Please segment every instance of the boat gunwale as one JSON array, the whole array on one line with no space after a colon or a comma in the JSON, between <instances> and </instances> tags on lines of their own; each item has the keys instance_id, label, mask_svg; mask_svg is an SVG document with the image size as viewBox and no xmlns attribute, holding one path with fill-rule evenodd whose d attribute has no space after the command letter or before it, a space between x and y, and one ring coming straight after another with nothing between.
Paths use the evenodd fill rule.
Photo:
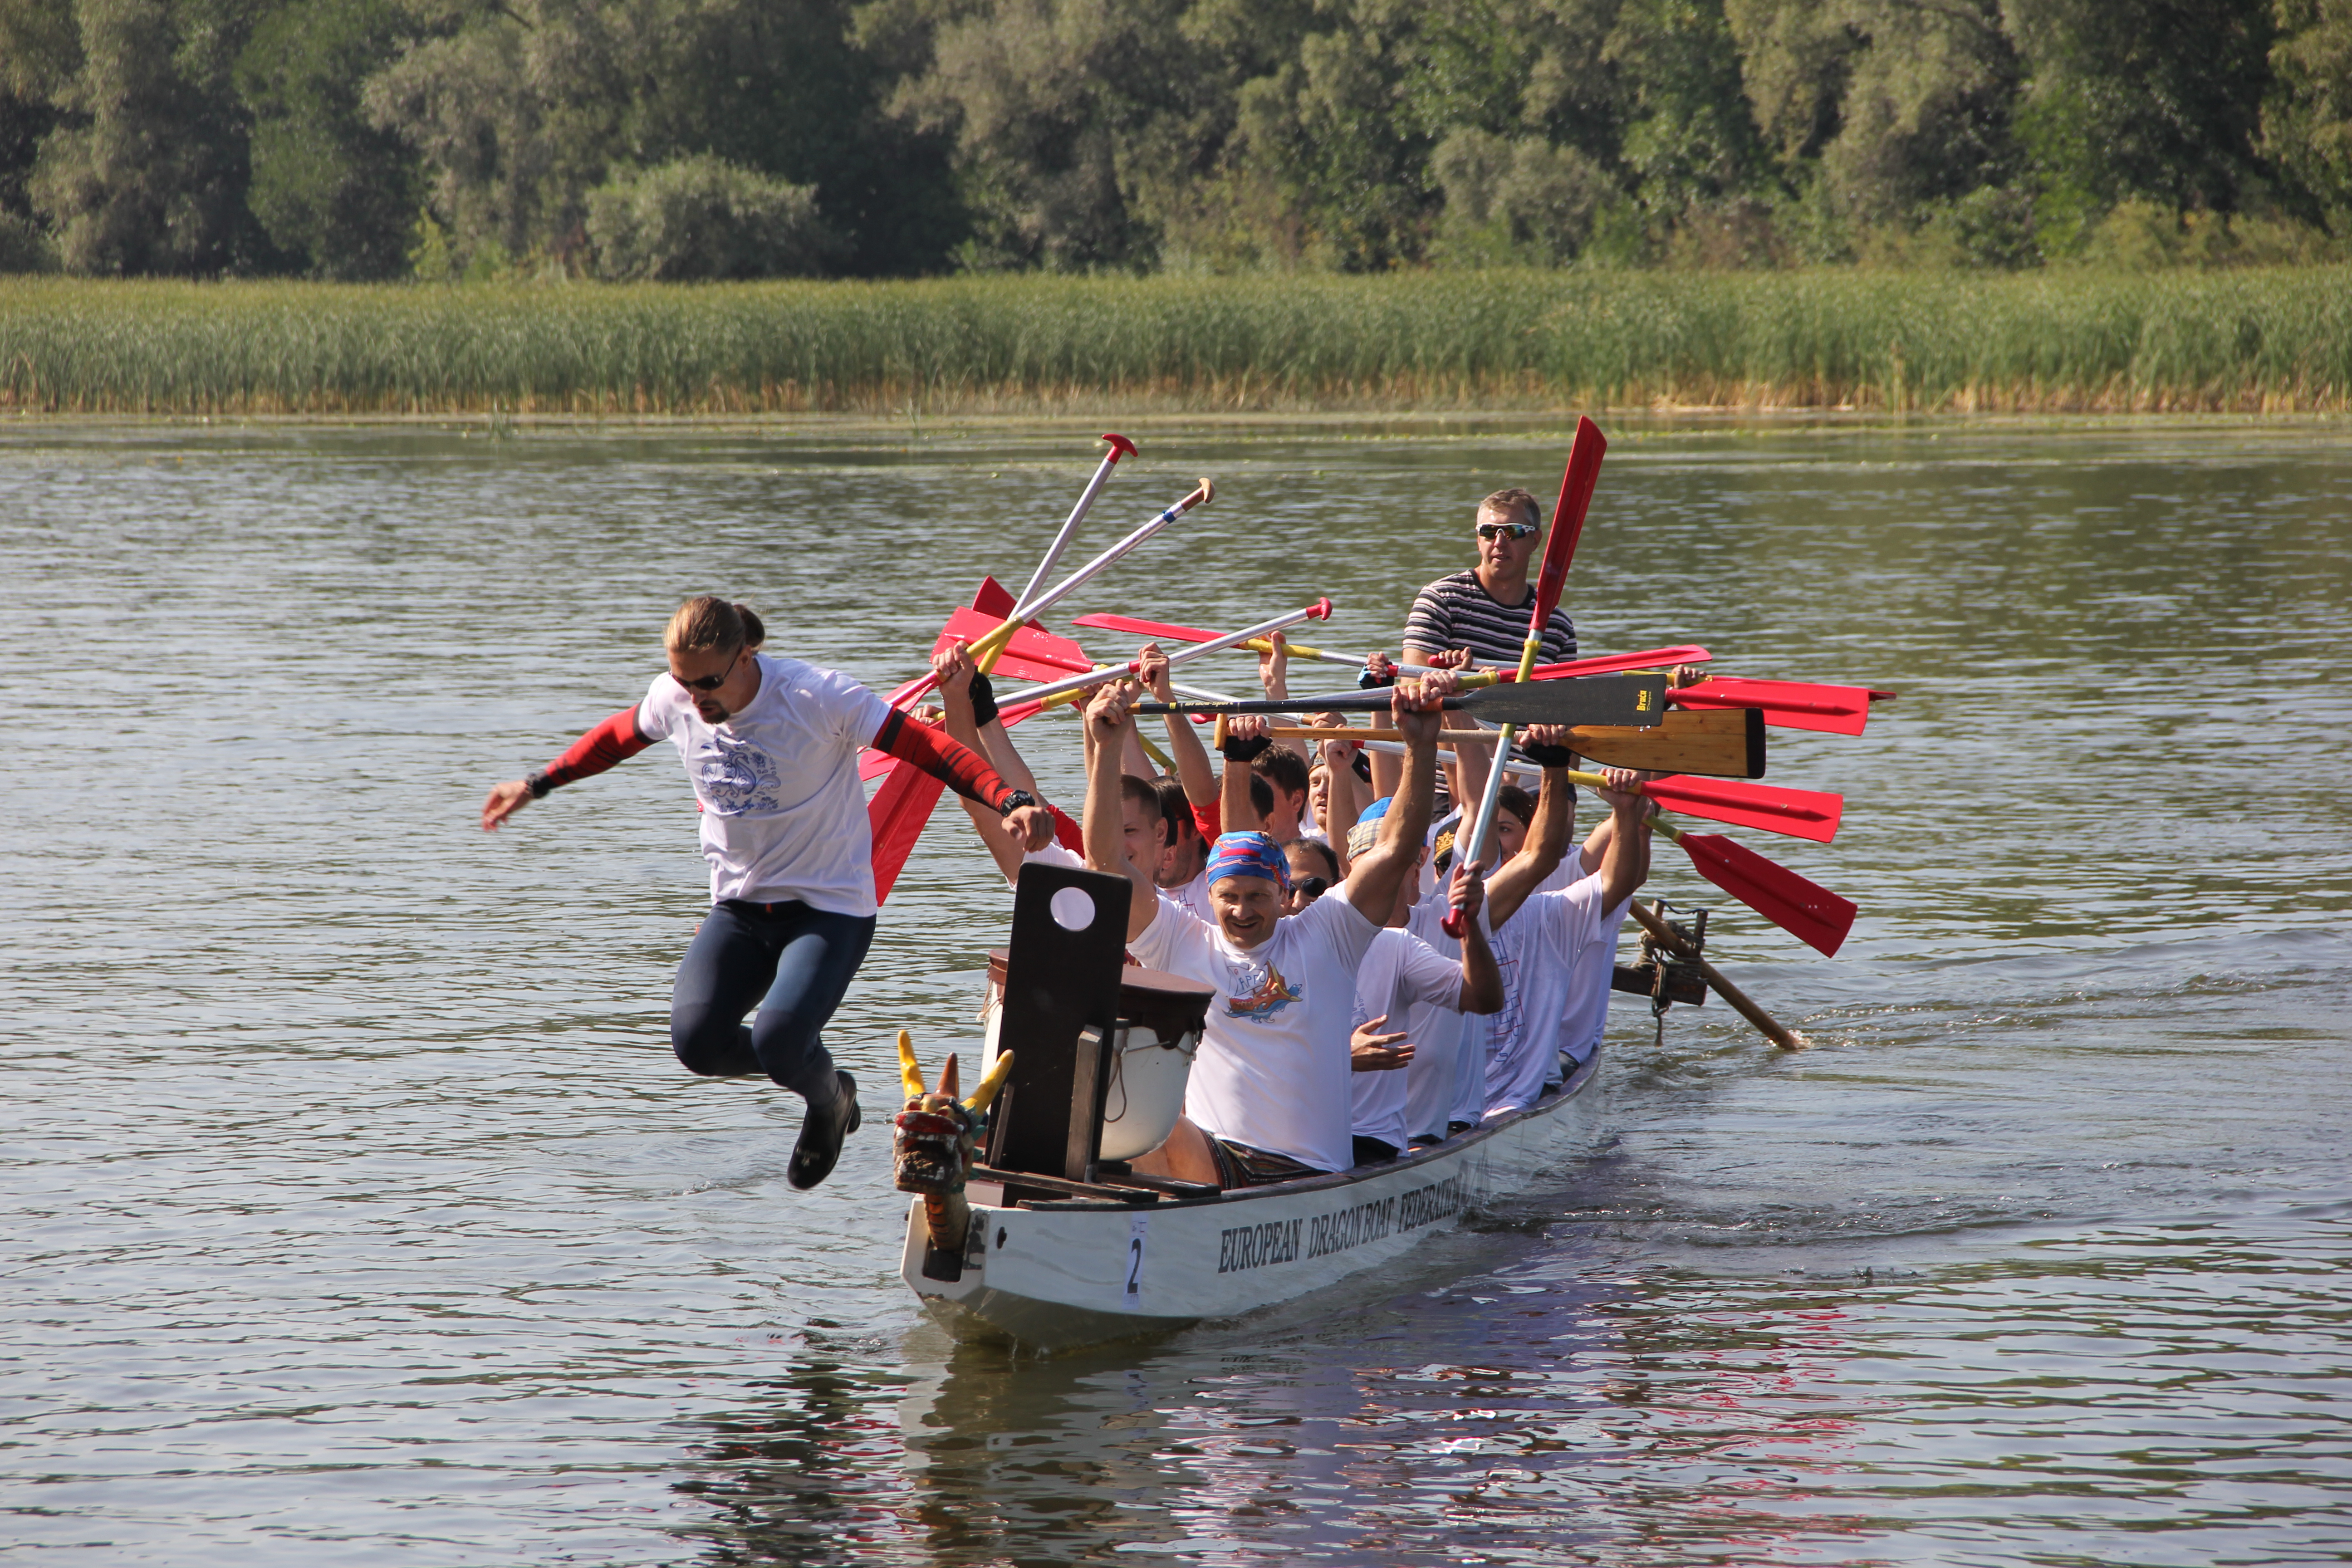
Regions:
<instances>
[{"instance_id":1,"label":"boat gunwale","mask_svg":"<svg viewBox=\"0 0 2352 1568\"><path fill-rule=\"evenodd\" d=\"M1382 1177L1430 1159L1453 1156L1528 1118L1548 1113L1583 1090L1596 1071L1603 1052L1596 1048L1553 1090L1517 1111L1481 1121L1475 1128L1385 1162L1279 1182L1222 1191L1213 1195L1192 1197L1160 1195L1149 1203L1150 1190L1137 1189L1134 1200L1076 1198L1023 1200L1015 1204L978 1205L974 1206L1042 1213L1069 1213L1091 1210L1150 1213L1189 1207L1243 1203L1260 1198L1300 1194L1339 1188ZM1008 1178L1005 1185L1018 1185L1021 1173L991 1171Z\"/></svg>"}]
</instances>

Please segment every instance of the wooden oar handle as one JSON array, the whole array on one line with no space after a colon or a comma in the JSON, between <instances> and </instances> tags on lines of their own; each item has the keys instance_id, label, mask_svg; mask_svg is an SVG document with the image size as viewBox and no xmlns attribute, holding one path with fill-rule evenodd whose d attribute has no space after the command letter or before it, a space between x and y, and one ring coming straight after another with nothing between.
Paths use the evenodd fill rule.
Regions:
<instances>
[{"instance_id":1,"label":"wooden oar handle","mask_svg":"<svg viewBox=\"0 0 2352 1568\"><path fill-rule=\"evenodd\" d=\"M1700 972L1710 986L1777 1047L1790 1051L1805 1049L1807 1042L1783 1026L1689 947L1656 913L1635 901L1629 901L1629 910L1659 946Z\"/></svg>"}]
</instances>

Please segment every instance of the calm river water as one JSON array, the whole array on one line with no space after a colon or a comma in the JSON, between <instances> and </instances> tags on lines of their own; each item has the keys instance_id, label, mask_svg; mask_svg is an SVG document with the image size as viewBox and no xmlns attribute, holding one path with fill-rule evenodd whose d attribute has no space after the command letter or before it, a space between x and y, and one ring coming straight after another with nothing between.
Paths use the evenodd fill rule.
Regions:
<instances>
[{"instance_id":1,"label":"calm river water","mask_svg":"<svg viewBox=\"0 0 2352 1568\"><path fill-rule=\"evenodd\" d=\"M1863 904L1846 952L1826 962L1726 900L1661 844L1656 889L1715 906L1722 961L1818 1048L1780 1057L1717 1004L1666 1021L1623 997L1576 1152L1550 1182L1349 1299L1050 1362L951 1345L896 1279L901 1216L877 1117L817 1194L785 1185L798 1102L748 1083L688 1079L663 1036L670 973L703 902L689 796L665 749L482 835L478 799L645 689L675 600L717 587L766 610L778 643L882 684L902 677L983 570L1020 584L1093 463L1095 424L530 428L0 426L0 786L6 854L0 910L0 1550L58 1563L2305 1563L2352 1555L2352 428L2342 424L1666 423L1621 418L1568 596L1589 652L1703 641L1727 671L1899 688L1862 739L1775 735L1773 781L1845 791L1849 826L1832 847L1740 836ZM1467 562L1474 499L1507 482L1549 493L1568 443L1562 421L1148 422L1085 538L1104 543L1212 473L1221 496L1087 595L1085 605L1228 626L1329 594L1333 646L1392 645L1413 588ZM921 845L832 1040L880 1101L902 1023L930 1059L961 1044L1010 900L950 808ZM1049 787L1072 788L1076 737L1070 727L1022 731Z\"/></svg>"}]
</instances>

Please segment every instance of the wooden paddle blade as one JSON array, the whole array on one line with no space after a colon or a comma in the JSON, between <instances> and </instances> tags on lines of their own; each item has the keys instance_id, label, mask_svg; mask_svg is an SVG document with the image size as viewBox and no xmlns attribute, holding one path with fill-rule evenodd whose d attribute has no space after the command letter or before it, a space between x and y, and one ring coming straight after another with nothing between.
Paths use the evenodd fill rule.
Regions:
<instances>
[{"instance_id":1,"label":"wooden paddle blade","mask_svg":"<svg viewBox=\"0 0 2352 1568\"><path fill-rule=\"evenodd\" d=\"M1665 809L1730 825L1748 826L1823 843L1832 842L1842 818L1843 796L1831 793L1797 790L1728 780L1677 776L1646 782L1642 789Z\"/></svg>"},{"instance_id":2,"label":"wooden paddle blade","mask_svg":"<svg viewBox=\"0 0 2352 1568\"><path fill-rule=\"evenodd\" d=\"M1539 634L1559 603L1584 522L1608 443L1597 426L1589 418L1580 416L1555 510L1536 587L1530 623L1530 634Z\"/></svg>"},{"instance_id":3,"label":"wooden paddle blade","mask_svg":"<svg viewBox=\"0 0 2352 1568\"><path fill-rule=\"evenodd\" d=\"M1625 673L1537 682L1501 684L1470 691L1449 702L1487 722L1518 725L1530 724L1596 725L1648 728L1659 724L1665 711L1666 683L1664 675ZM1318 711L1315 700L1293 702L1294 710Z\"/></svg>"},{"instance_id":4,"label":"wooden paddle blade","mask_svg":"<svg viewBox=\"0 0 2352 1568\"><path fill-rule=\"evenodd\" d=\"M1570 744L1580 754L1601 765L1735 779L1751 779L1762 776L1766 764L1766 728L1762 714L1754 709L1690 711L1669 709L1655 728L1576 726Z\"/></svg>"},{"instance_id":5,"label":"wooden paddle blade","mask_svg":"<svg viewBox=\"0 0 2352 1568\"><path fill-rule=\"evenodd\" d=\"M1673 691L1670 700L1677 706L1694 710L1747 708L1762 710L1766 722L1779 727L1853 735L1864 733L1873 694L1867 689L1800 682L1772 681L1718 677Z\"/></svg>"},{"instance_id":6,"label":"wooden paddle blade","mask_svg":"<svg viewBox=\"0 0 2352 1568\"><path fill-rule=\"evenodd\" d=\"M1829 957L1834 956L1848 934L1859 910L1853 902L1726 837L1715 835L1684 834L1677 838L1701 875L1726 892Z\"/></svg>"}]
</instances>

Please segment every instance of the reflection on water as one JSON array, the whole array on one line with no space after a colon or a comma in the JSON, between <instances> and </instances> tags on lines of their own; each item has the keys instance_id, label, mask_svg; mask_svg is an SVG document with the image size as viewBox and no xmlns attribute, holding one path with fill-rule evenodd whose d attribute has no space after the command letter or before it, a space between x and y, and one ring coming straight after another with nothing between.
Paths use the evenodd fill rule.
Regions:
<instances>
[{"instance_id":1,"label":"reflection on water","mask_svg":"<svg viewBox=\"0 0 2352 1568\"><path fill-rule=\"evenodd\" d=\"M0 909L0 1194L14 1249L0 1279L0 1497L12 1544L89 1563L1180 1563L2314 1562L2352 1555L2347 1301L2352 715L2336 658L2352 641L2352 441L2326 424L1690 426L1621 421L1569 599L1593 651L1698 639L1736 671L1900 688L1864 740L1775 734L1773 781L1846 791L1849 826L1832 847L1742 837L1863 903L1846 954L1822 963L1659 856L1665 896L1710 903L1726 962L1819 1047L1777 1058L1723 1011L1619 1012L1586 1145L1542 1185L1348 1299L1045 1362L948 1342L895 1280L900 1215L880 1138L854 1138L835 1181L805 1196L782 1183L796 1111L756 1085L686 1080L661 1036L669 974L697 915L702 872L683 787L658 753L543 804L494 839L467 826L480 794L644 689L674 599L719 586L761 606L786 645L887 682L983 571L1021 579L1087 468L1091 426L679 427L599 430L14 426L0 436L0 683L19 738L0 758L9 873ZM1142 445L1097 512L1104 540L1213 472L1221 499L1082 605L1234 626L1328 592L1341 607L1327 643L1390 642L1412 586L1466 561L1467 504L1558 464L1562 432L1538 424L1380 421L1133 429ZM927 1056L970 1044L981 963L1008 909L958 816L941 813L910 867L832 1043L862 1079L886 1085L900 1023ZM1050 792L1074 792L1076 737L1040 720L1022 735Z\"/></svg>"}]
</instances>

